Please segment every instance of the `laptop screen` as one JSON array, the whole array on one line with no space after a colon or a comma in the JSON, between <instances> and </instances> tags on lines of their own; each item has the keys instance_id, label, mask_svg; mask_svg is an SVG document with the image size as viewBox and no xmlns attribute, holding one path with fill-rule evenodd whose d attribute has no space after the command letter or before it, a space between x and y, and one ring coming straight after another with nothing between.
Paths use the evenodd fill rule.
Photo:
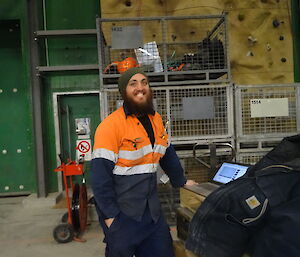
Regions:
<instances>
[{"instance_id":1,"label":"laptop screen","mask_svg":"<svg viewBox=\"0 0 300 257\"><path fill-rule=\"evenodd\" d=\"M223 163L213 178L213 181L225 184L242 176L245 174L248 168L248 166L240 165L242 164L228 163Z\"/></svg>"}]
</instances>

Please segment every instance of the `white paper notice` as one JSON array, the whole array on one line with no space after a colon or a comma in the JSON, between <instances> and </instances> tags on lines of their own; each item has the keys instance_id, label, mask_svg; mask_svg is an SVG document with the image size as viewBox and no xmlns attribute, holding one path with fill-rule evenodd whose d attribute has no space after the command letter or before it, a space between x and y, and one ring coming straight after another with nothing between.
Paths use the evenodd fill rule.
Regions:
<instances>
[{"instance_id":1,"label":"white paper notice","mask_svg":"<svg viewBox=\"0 0 300 257\"><path fill-rule=\"evenodd\" d=\"M288 103L288 98L270 98L266 99L250 99L251 118L270 117L274 117L289 116Z\"/></svg>"}]
</instances>

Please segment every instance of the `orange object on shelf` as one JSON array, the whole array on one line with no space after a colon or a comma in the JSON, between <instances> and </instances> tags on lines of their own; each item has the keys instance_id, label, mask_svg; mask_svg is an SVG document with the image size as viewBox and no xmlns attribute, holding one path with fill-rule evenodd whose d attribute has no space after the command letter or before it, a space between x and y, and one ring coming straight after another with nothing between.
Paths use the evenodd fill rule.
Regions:
<instances>
[{"instance_id":1,"label":"orange object on shelf","mask_svg":"<svg viewBox=\"0 0 300 257\"><path fill-rule=\"evenodd\" d=\"M120 74L124 73L127 70L134 67L138 67L138 63L137 63L136 59L132 58L133 57L129 57L120 62L117 62L117 69Z\"/></svg>"},{"instance_id":2,"label":"orange object on shelf","mask_svg":"<svg viewBox=\"0 0 300 257\"><path fill-rule=\"evenodd\" d=\"M139 66L136 59L132 57L128 57L122 61L117 61L110 64L104 69L104 73L107 73L110 68L112 65L116 65L117 67L117 71L121 74L125 72L127 70L134 67L139 67Z\"/></svg>"}]
</instances>

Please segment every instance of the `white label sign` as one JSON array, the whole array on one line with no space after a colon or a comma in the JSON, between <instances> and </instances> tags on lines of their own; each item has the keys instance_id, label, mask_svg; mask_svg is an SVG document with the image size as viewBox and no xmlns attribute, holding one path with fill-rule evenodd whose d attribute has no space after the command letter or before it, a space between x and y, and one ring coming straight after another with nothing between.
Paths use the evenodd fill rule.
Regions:
<instances>
[{"instance_id":1,"label":"white label sign","mask_svg":"<svg viewBox=\"0 0 300 257\"><path fill-rule=\"evenodd\" d=\"M270 98L266 99L250 99L251 118L272 117L289 116L288 102L288 98Z\"/></svg>"},{"instance_id":2,"label":"white label sign","mask_svg":"<svg viewBox=\"0 0 300 257\"><path fill-rule=\"evenodd\" d=\"M91 140L89 139L85 139L83 140L77 140L76 143L76 155L77 161L79 160L80 156L84 156L84 160L86 161L90 161L92 158L92 153Z\"/></svg>"}]
</instances>

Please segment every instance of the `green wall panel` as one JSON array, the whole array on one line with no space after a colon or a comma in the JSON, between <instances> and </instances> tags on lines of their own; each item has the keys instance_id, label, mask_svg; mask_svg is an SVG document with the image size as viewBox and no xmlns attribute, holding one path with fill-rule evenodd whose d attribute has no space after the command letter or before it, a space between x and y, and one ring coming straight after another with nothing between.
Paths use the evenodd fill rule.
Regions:
<instances>
[{"instance_id":1,"label":"green wall panel","mask_svg":"<svg viewBox=\"0 0 300 257\"><path fill-rule=\"evenodd\" d=\"M0 121L1 119L0 133L0 194L21 194L36 191L36 172L32 129L31 94L29 79L28 50L26 13L21 12L23 3L19 1L19 6L13 9L11 3L4 3L0 13L0 31L1 35L0 48L0 75L1 79L0 92ZM4 15L3 10L7 11Z\"/></svg>"},{"instance_id":2,"label":"green wall panel","mask_svg":"<svg viewBox=\"0 0 300 257\"><path fill-rule=\"evenodd\" d=\"M16 18L20 18L24 16L23 12L26 10L26 1L22 0L13 0L15 1L7 0L1 0L0 17L1 20L12 19Z\"/></svg>"},{"instance_id":3,"label":"green wall panel","mask_svg":"<svg viewBox=\"0 0 300 257\"><path fill-rule=\"evenodd\" d=\"M50 84L52 89L55 91L74 91L95 90L99 90L99 77L97 72L94 73L96 74L90 74L78 73L78 72L74 74L68 74L59 76L52 76L48 78L48 84Z\"/></svg>"},{"instance_id":4,"label":"green wall panel","mask_svg":"<svg viewBox=\"0 0 300 257\"><path fill-rule=\"evenodd\" d=\"M97 28L95 23L97 14L99 17L99 1L97 0L90 1L76 0L72 1L72 3L65 1L52 0L48 1L46 0L45 5L46 9L45 14L45 28L48 30L84 29L88 29ZM46 49L48 56L48 60L46 60L46 65L65 65L88 64L97 64L97 59L96 36L90 36L80 37L76 36L74 37L64 37L47 39L47 43L48 49Z\"/></svg>"},{"instance_id":5,"label":"green wall panel","mask_svg":"<svg viewBox=\"0 0 300 257\"><path fill-rule=\"evenodd\" d=\"M97 51L95 47L97 43L96 36L93 38L89 37L77 38L66 38L52 39L48 39L48 65L67 65L88 64L98 64Z\"/></svg>"},{"instance_id":6,"label":"green wall panel","mask_svg":"<svg viewBox=\"0 0 300 257\"><path fill-rule=\"evenodd\" d=\"M90 1L82 0L63 1L59 0L45 0L46 14L46 23L47 29L88 29L95 28L95 20L96 16L99 16L99 0L88 0Z\"/></svg>"}]
</instances>

